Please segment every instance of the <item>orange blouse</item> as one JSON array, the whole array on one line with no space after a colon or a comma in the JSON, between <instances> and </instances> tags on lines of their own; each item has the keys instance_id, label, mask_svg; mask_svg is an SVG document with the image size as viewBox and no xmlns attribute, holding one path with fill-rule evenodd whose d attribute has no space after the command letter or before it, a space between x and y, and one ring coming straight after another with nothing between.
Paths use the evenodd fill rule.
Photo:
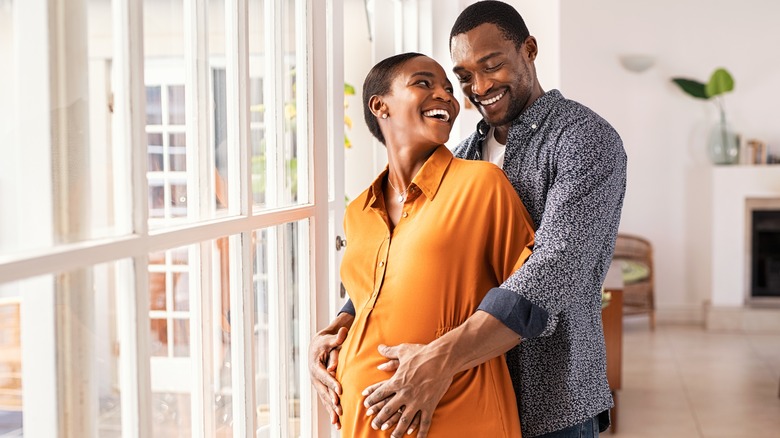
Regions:
<instances>
[{"instance_id":1,"label":"orange blouse","mask_svg":"<svg viewBox=\"0 0 780 438\"><path fill-rule=\"evenodd\" d=\"M389 437L392 430L376 431L371 428L361 393L367 386L388 378L391 374L376 368L386 360L377 351L378 344L428 343L459 325L475 312L480 302L490 289L498 286L530 256L534 236L531 219L502 170L490 163L456 159L446 147L440 146L425 163L413 180L400 220L391 233L382 188L387 169L347 208L345 219L347 245L341 267L341 279L355 307L356 315L340 354L337 376L343 387L341 424L343 437ZM429 434L430 438L461 436L519 437L521 432L515 397L503 355L457 375L435 411Z\"/></svg>"}]
</instances>

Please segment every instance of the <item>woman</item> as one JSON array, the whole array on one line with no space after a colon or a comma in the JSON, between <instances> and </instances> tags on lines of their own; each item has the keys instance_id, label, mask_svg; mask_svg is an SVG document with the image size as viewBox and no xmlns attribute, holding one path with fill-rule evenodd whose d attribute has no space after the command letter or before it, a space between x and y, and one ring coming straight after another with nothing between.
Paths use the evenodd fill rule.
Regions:
<instances>
[{"instance_id":1,"label":"woman","mask_svg":"<svg viewBox=\"0 0 780 438\"><path fill-rule=\"evenodd\" d=\"M503 172L491 163L456 160L444 145L460 108L443 68L432 59L417 53L407 53L382 60L368 73L363 90L364 115L370 130L387 148L388 166L367 189L349 205L345 217L345 228L348 244L341 267L341 277L357 312L341 351L336 377L342 384L342 430L345 437L389 436L391 432L373 430L362 402L361 390L389 376L376 368L387 360L376 351L379 344L428 343L452 329L474 313L488 289L497 286L528 258L533 240L532 222ZM429 437L475 436L520 437L516 401L503 355L457 375L434 413Z\"/></svg>"}]
</instances>

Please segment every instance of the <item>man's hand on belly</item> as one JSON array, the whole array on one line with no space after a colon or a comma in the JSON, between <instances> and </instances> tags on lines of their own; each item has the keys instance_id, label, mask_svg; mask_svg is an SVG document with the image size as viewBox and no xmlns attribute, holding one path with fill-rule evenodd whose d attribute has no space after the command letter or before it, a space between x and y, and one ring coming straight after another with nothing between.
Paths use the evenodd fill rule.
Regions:
<instances>
[{"instance_id":1,"label":"man's hand on belly","mask_svg":"<svg viewBox=\"0 0 780 438\"><path fill-rule=\"evenodd\" d=\"M389 371L398 365L395 373L390 379L371 386L364 391L365 398L364 405L369 408L368 415L378 412L371 427L388 429L397 422L397 426L392 435L395 438L401 437L405 431L419 423L418 437L426 438L434 410L450 385L455 374L477 366L506 352L520 342L520 336L487 312L477 311L462 324L428 344L404 344L394 347L379 346L379 351L391 361L380 366ZM397 412L404 406L403 413Z\"/></svg>"},{"instance_id":2,"label":"man's hand on belly","mask_svg":"<svg viewBox=\"0 0 780 438\"><path fill-rule=\"evenodd\" d=\"M399 438L419 427L417 437L425 438L429 431L434 410L452 382L453 374L445 369L446 357L423 344L401 344L393 347L380 346L378 352L390 360L379 368L388 371L395 371L394 375L387 380L370 386L363 391L363 395L367 396L363 404L367 407L367 415L377 414L372 423L372 428L386 430L395 426L392 437Z\"/></svg>"}]
</instances>

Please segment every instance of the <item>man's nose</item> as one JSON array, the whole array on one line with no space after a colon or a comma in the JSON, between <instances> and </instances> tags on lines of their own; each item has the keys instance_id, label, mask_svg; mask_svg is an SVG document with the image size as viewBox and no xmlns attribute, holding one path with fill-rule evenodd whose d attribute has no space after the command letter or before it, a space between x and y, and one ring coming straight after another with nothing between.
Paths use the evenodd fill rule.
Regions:
<instances>
[{"instance_id":1,"label":"man's nose","mask_svg":"<svg viewBox=\"0 0 780 438\"><path fill-rule=\"evenodd\" d=\"M473 81L471 85L471 91L473 95L479 96L483 96L489 93L492 87L492 81L488 78L482 75L476 75L473 77Z\"/></svg>"}]
</instances>

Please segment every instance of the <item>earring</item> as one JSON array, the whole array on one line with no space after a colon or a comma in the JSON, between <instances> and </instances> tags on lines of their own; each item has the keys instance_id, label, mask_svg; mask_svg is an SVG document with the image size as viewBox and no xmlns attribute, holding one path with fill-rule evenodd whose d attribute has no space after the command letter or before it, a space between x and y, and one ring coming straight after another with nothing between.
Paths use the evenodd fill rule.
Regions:
<instances>
[{"instance_id":1,"label":"earring","mask_svg":"<svg viewBox=\"0 0 780 438\"><path fill-rule=\"evenodd\" d=\"M387 119L388 118L388 114L387 113L383 113L381 117L384 119Z\"/></svg>"}]
</instances>

